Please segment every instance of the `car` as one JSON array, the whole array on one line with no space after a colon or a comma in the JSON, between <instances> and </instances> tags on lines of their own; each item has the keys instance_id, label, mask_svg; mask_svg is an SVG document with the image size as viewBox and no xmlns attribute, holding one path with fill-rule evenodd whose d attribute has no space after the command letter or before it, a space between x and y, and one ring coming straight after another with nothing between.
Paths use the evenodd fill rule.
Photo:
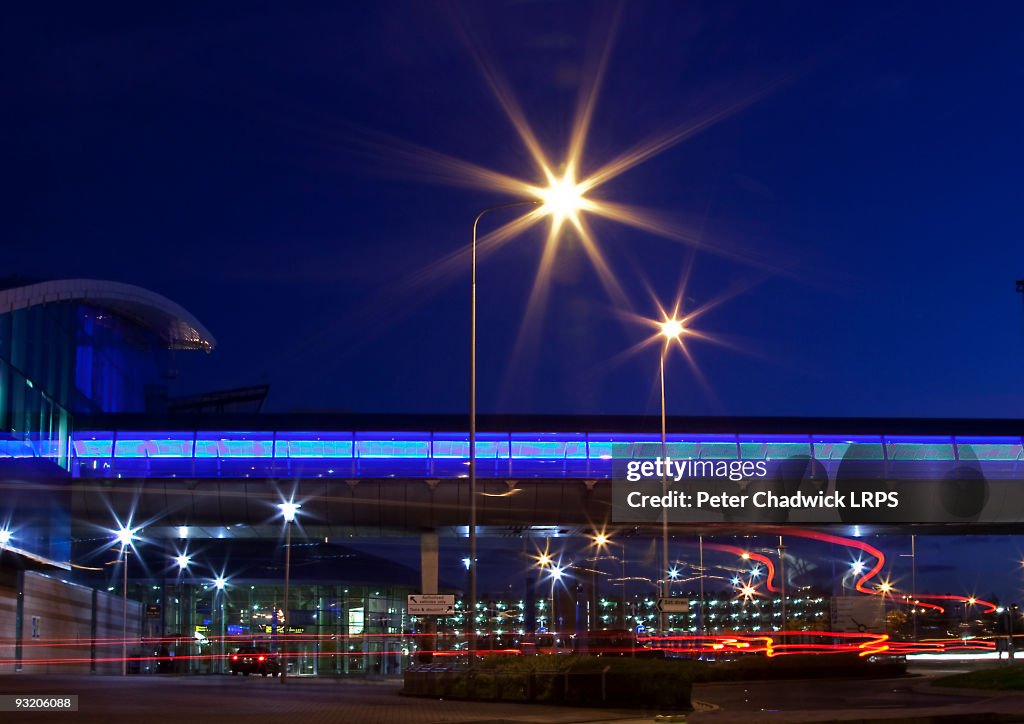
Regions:
<instances>
[{"instance_id":1,"label":"car","mask_svg":"<svg viewBox=\"0 0 1024 724\"><path fill-rule=\"evenodd\" d=\"M250 674L259 674L263 676L280 676L282 669L282 665L280 655L270 651L267 647L257 646L248 646L240 648L230 656L229 662L232 675L242 674L246 676Z\"/></svg>"}]
</instances>

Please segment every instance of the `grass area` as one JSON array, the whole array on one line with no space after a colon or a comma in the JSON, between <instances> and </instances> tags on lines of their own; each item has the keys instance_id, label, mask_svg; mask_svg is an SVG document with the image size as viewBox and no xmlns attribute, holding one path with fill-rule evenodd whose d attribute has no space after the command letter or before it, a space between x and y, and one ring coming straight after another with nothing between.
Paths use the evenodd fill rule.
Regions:
<instances>
[{"instance_id":1,"label":"grass area","mask_svg":"<svg viewBox=\"0 0 1024 724\"><path fill-rule=\"evenodd\" d=\"M936 686L1014 691L1024 690L1024 663L1015 665L981 670L944 677L934 682Z\"/></svg>"}]
</instances>

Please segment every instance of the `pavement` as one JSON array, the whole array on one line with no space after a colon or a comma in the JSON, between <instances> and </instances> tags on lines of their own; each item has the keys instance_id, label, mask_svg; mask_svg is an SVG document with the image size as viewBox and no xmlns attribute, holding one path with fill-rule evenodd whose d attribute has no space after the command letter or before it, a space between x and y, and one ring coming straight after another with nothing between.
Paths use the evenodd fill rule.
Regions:
<instances>
[{"instance_id":1,"label":"pavement","mask_svg":"<svg viewBox=\"0 0 1024 724\"><path fill-rule=\"evenodd\" d=\"M0 713L0 722L72 722L76 724L167 723L265 724L287 722L302 724L636 724L655 724L657 712L412 698L399 695L400 681L378 681L290 678L285 686L276 678L218 676L79 676L10 674L0 677L0 694L79 696L79 712L46 713L38 712ZM694 686L695 711L670 720L701 724L749 724L780 722L909 722L916 723L1024 721L1024 692L995 693L931 687L932 676L876 680L817 680L702 684Z\"/></svg>"},{"instance_id":2,"label":"pavement","mask_svg":"<svg viewBox=\"0 0 1024 724\"><path fill-rule=\"evenodd\" d=\"M693 699L715 706L711 711L696 711L687 717L689 724L770 724L776 722L878 722L924 724L944 722L1024 722L1024 692L993 692L969 689L952 689L933 686L934 679L949 672L942 672L889 679L865 680L821 679L817 680L747 682L700 684L694 686Z\"/></svg>"}]
</instances>

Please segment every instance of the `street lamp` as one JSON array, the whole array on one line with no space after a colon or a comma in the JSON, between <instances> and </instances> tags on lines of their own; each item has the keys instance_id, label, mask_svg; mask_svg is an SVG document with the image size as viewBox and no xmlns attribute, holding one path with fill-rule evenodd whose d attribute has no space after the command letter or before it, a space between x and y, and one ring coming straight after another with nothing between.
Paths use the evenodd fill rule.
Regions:
<instances>
[{"instance_id":1,"label":"street lamp","mask_svg":"<svg viewBox=\"0 0 1024 724\"><path fill-rule=\"evenodd\" d=\"M603 531L595 533L592 537L592 542L599 554L607 547L613 544L617 544L620 549L620 554L618 558L620 565L620 613L622 620L622 627L626 628L626 563L625 559L626 553L625 542L621 541L617 543ZM614 560L615 556L609 556Z\"/></svg>"},{"instance_id":2,"label":"street lamp","mask_svg":"<svg viewBox=\"0 0 1024 724\"><path fill-rule=\"evenodd\" d=\"M561 580L565 570L563 566L553 564L550 568L550 579L551 583L550 596L550 605L551 633L557 636L556 629L554 628L557 623L556 611L555 584Z\"/></svg>"},{"instance_id":3,"label":"street lamp","mask_svg":"<svg viewBox=\"0 0 1024 724\"><path fill-rule=\"evenodd\" d=\"M115 538L120 547L120 558L122 565L123 578L122 585L122 676L126 676L127 672L127 584L128 580L127 567L127 552L134 542L137 530L119 524L118 530L114 531Z\"/></svg>"},{"instance_id":4,"label":"street lamp","mask_svg":"<svg viewBox=\"0 0 1024 724\"><path fill-rule=\"evenodd\" d=\"M470 557L469 643L470 663L475 660L476 641L475 616L478 589L477 560L477 487L476 451L477 371L477 233L479 223L483 216L493 211L524 206L539 206L538 214L551 216L553 220L553 234L566 218L575 218L576 211L590 207L583 195L586 188L577 182L570 171L559 179L548 173L548 187L528 187L528 191L535 195L536 199L521 199L485 208L476 215L472 224L471 247L470 373L469 474L470 515L469 536Z\"/></svg>"},{"instance_id":5,"label":"street lamp","mask_svg":"<svg viewBox=\"0 0 1024 724\"><path fill-rule=\"evenodd\" d=\"M191 556L183 553L175 556L174 560L179 569L180 573L186 570L190 564L191 560Z\"/></svg>"},{"instance_id":6,"label":"street lamp","mask_svg":"<svg viewBox=\"0 0 1024 724\"><path fill-rule=\"evenodd\" d=\"M295 520L297 511L302 506L291 501L279 503L278 508L285 523L286 535L286 554L284 588L284 602L283 609L286 626L289 616L290 557L291 535L292 524ZM282 684L286 683L288 663L287 658L287 632L285 628L282 638L282 655L281 680Z\"/></svg>"},{"instance_id":7,"label":"street lamp","mask_svg":"<svg viewBox=\"0 0 1024 724\"><path fill-rule=\"evenodd\" d=\"M663 463L662 467L664 471L664 461L667 456L667 436L665 362L666 354L672 342L681 343L680 339L685 331L683 320L676 318L674 314L658 323L659 334L664 340L660 355L659 373L660 383L661 420L661 455ZM663 595L666 598L670 597L670 585L667 574L669 569L668 530L668 508L664 507L662 511L662 559L661 574L658 578L662 581ZM667 615L664 611L659 611L659 630L663 636L667 633L666 627ZM667 495L668 489L667 475L662 474L662 495Z\"/></svg>"},{"instance_id":8,"label":"street lamp","mask_svg":"<svg viewBox=\"0 0 1024 724\"><path fill-rule=\"evenodd\" d=\"M5 529L0 529L0 547L6 547L9 543L12 537L12 533L9 529L3 528Z\"/></svg>"},{"instance_id":9,"label":"street lamp","mask_svg":"<svg viewBox=\"0 0 1024 724\"><path fill-rule=\"evenodd\" d=\"M213 579L213 583L215 590L215 599L219 604L218 608L219 628L219 644L220 653L218 657L220 672L224 674L224 670L226 651L226 633L225 610L224 591L228 581L222 573Z\"/></svg>"}]
</instances>

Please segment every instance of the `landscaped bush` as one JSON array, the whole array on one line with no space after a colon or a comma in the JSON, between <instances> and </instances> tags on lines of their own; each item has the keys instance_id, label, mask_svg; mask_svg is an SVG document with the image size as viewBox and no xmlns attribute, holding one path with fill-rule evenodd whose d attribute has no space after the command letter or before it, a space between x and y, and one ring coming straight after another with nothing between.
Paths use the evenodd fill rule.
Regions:
<instances>
[{"instance_id":1,"label":"landscaped bush","mask_svg":"<svg viewBox=\"0 0 1024 724\"><path fill-rule=\"evenodd\" d=\"M615 657L565 656L530 656L526 657L493 657L482 660L473 671L463 670L429 671L426 667L406 671L404 693L411 695L508 701L529 701L580 705L633 707L676 710L689 708L693 668L692 662L636 659Z\"/></svg>"},{"instance_id":2,"label":"landscaped bush","mask_svg":"<svg viewBox=\"0 0 1024 724\"><path fill-rule=\"evenodd\" d=\"M404 693L410 695L502 701L523 701L672 710L689 708L692 683L701 682L842 677L847 678L867 678L897 676L905 673L905 662L895 659L874 663L853 653L827 655L746 656L730 661L713 663L683 659L662 659L592 656L492 656L479 661L474 670L430 670L427 666L406 671Z\"/></svg>"}]
</instances>

